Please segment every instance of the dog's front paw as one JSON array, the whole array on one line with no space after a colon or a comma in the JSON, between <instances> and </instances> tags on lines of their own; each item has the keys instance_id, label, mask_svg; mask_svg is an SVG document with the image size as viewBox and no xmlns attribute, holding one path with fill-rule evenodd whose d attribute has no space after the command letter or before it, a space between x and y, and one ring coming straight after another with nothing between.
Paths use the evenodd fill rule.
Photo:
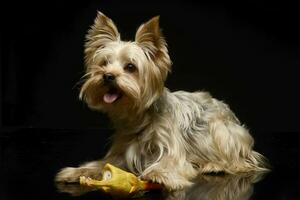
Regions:
<instances>
[{"instance_id":1,"label":"dog's front paw","mask_svg":"<svg viewBox=\"0 0 300 200\"><path fill-rule=\"evenodd\" d=\"M82 170L79 168L67 167L62 169L58 172L55 178L55 181L58 182L75 183L79 182L79 177L82 176Z\"/></svg>"},{"instance_id":2,"label":"dog's front paw","mask_svg":"<svg viewBox=\"0 0 300 200\"><path fill-rule=\"evenodd\" d=\"M150 181L161 184L168 190L171 191L177 190L181 190L187 187L191 186L192 183L186 179L174 173L169 173L161 172L158 170L153 170L141 176L142 179Z\"/></svg>"}]
</instances>

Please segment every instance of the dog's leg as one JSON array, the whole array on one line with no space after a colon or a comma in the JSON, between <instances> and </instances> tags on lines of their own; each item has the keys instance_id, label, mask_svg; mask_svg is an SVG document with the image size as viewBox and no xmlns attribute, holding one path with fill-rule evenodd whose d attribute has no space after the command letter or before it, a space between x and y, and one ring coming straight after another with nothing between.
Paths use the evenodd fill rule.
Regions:
<instances>
[{"instance_id":1,"label":"dog's leg","mask_svg":"<svg viewBox=\"0 0 300 200\"><path fill-rule=\"evenodd\" d=\"M146 169L141 176L141 178L145 180L149 180L163 185L168 190L176 190L183 189L191 185L190 179L194 178L197 172L196 171L192 166L192 165L186 162L182 163L183 161L180 161L169 156L165 156L156 164Z\"/></svg>"},{"instance_id":2,"label":"dog's leg","mask_svg":"<svg viewBox=\"0 0 300 200\"><path fill-rule=\"evenodd\" d=\"M124 168L124 159L120 156L115 155L111 155L104 158L103 160L88 162L76 168L74 167L67 167L60 170L57 174L54 181L59 182L75 183L79 182L79 180L80 176L91 177L89 178L97 179L101 179L102 175L102 172L101 174L103 168L106 163L109 163L121 168Z\"/></svg>"},{"instance_id":3,"label":"dog's leg","mask_svg":"<svg viewBox=\"0 0 300 200\"><path fill-rule=\"evenodd\" d=\"M62 182L75 183L79 182L79 177L82 176L90 177L96 179L102 178L101 177L101 171L105 163L103 162L105 161L93 161L84 164L79 167L75 168L76 167L68 167L61 169L62 170L58 172L55 178L55 181L58 182Z\"/></svg>"},{"instance_id":4,"label":"dog's leg","mask_svg":"<svg viewBox=\"0 0 300 200\"><path fill-rule=\"evenodd\" d=\"M230 121L223 121L219 119L210 122L210 133L213 139L215 147L218 153L217 157L219 157L220 162L216 163L210 163L204 168L208 171L223 170L230 173L244 172L253 171L260 171L265 169L264 167L263 156L253 151L252 149L254 141L247 129L240 125Z\"/></svg>"}]
</instances>

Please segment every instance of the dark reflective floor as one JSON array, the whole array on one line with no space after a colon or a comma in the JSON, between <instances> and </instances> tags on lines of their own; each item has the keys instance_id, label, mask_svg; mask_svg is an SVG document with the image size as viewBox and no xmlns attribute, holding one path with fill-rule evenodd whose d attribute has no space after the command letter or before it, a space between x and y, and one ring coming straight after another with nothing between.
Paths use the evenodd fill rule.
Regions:
<instances>
[{"instance_id":1,"label":"dark reflective floor","mask_svg":"<svg viewBox=\"0 0 300 200\"><path fill-rule=\"evenodd\" d=\"M0 165L1 169L0 190L0 200L29 199L40 199L44 200L57 199L71 200L86 199L112 199L111 197L100 192L96 191L88 192L84 194L85 189L77 185L55 185L53 181L54 176L59 169L65 166L76 166L82 162L100 158L108 147L105 142L110 135L110 131L104 130L60 130L38 129L7 130L0 138ZM299 190L300 183L298 169L300 169L300 147L298 147L299 133L263 133L260 137L256 137L256 149L264 154L269 158L273 168L272 172L263 176L260 174L245 174L242 176L206 176L200 177L195 185L190 189L169 194L163 194L160 192L154 192L148 193L138 199L196 199L203 200L214 199L218 200L224 199L229 200L234 199L238 200L253 199L298 199Z\"/></svg>"}]
</instances>

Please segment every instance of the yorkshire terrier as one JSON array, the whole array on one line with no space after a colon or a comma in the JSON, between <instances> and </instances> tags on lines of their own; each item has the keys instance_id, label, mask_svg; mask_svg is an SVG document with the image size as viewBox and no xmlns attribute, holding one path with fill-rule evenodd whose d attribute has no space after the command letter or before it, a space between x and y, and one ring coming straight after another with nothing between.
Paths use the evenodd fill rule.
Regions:
<instances>
[{"instance_id":1,"label":"yorkshire terrier","mask_svg":"<svg viewBox=\"0 0 300 200\"><path fill-rule=\"evenodd\" d=\"M98 12L94 24L87 33L85 47L85 61L86 69L85 80L80 91L80 97L91 109L107 113L113 124L116 131L114 135L111 148L102 160L86 163L76 168L68 167L61 170L56 176L56 182L78 182L80 176L84 175L94 178L100 178L102 164L109 163L130 171L144 179L163 184L168 190L176 190L190 185L199 174L220 172L234 174L253 171L267 171L265 159L262 155L252 149L254 141L248 131L239 121L235 115L225 103L214 98L207 92L195 92L191 93L183 91L171 92L165 87L164 83L171 68L172 63L169 56L166 42L159 27L159 16L155 17L140 26L136 33L134 41L121 41L119 32L113 21L102 13Z\"/></svg>"}]
</instances>

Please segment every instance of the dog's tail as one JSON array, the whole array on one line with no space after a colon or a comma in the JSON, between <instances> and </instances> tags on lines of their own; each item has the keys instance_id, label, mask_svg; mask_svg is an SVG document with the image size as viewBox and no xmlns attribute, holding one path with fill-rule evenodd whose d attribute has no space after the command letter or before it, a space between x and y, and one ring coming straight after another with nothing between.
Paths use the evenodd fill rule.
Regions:
<instances>
[{"instance_id":1,"label":"dog's tail","mask_svg":"<svg viewBox=\"0 0 300 200\"><path fill-rule=\"evenodd\" d=\"M269 172L271 170L271 166L267 158L265 157L261 154L255 151L252 151L249 155L247 159L247 163L248 163L250 167L250 171L265 172Z\"/></svg>"}]
</instances>

